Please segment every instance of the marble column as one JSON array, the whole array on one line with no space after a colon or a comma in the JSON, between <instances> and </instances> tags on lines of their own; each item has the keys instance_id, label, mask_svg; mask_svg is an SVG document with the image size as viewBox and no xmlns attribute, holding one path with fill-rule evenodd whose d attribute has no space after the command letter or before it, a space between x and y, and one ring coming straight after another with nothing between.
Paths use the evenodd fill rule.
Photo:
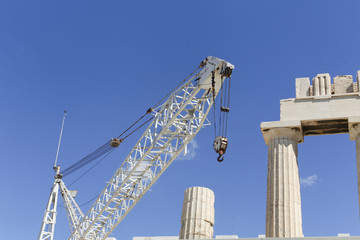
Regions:
<instances>
[{"instance_id":1,"label":"marble column","mask_svg":"<svg viewBox=\"0 0 360 240\"><path fill-rule=\"evenodd\" d=\"M266 237L303 237L300 189L299 175L297 158L298 152L298 143L303 141L303 137L300 126L291 127L274 127L269 129L263 128L262 129L266 143L268 146L268 165L267 188L266 226Z\"/></svg>"},{"instance_id":2,"label":"marble column","mask_svg":"<svg viewBox=\"0 0 360 240\"><path fill-rule=\"evenodd\" d=\"M356 155L357 169L358 189L359 208L360 210L360 117L350 117L349 120L349 130L350 140L356 141Z\"/></svg>"},{"instance_id":3,"label":"marble column","mask_svg":"<svg viewBox=\"0 0 360 240\"><path fill-rule=\"evenodd\" d=\"M181 228L179 236L179 239L213 239L214 212L214 205L215 197L213 191L207 188L201 187L192 187L185 190L183 206L181 220Z\"/></svg>"}]
</instances>

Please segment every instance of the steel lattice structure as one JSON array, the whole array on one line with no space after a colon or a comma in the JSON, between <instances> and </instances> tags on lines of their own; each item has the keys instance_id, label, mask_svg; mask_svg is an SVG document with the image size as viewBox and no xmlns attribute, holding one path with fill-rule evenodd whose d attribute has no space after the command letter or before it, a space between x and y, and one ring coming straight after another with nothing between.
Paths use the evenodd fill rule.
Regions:
<instances>
[{"instance_id":1,"label":"steel lattice structure","mask_svg":"<svg viewBox=\"0 0 360 240\"><path fill-rule=\"evenodd\" d=\"M67 190L62 181L59 182L62 191L62 195L66 197L65 204L72 223L72 234L68 240L105 240L109 235L173 161L186 147L188 143L192 140L202 127L210 125L207 116L226 77L230 77L232 70L234 66L223 60L213 57L208 57L200 64L201 68L196 72L177 89L171 95L164 103L152 111L154 118L126 158L85 216L82 215L75 202L69 194L64 194Z\"/></svg>"},{"instance_id":2,"label":"steel lattice structure","mask_svg":"<svg viewBox=\"0 0 360 240\"><path fill-rule=\"evenodd\" d=\"M54 234L54 230L56 221L57 209L57 204L59 189L59 179L55 179L55 181L51 190L50 195L48 202L43 219L41 229L39 234L38 239L45 240L53 240Z\"/></svg>"},{"instance_id":3,"label":"steel lattice structure","mask_svg":"<svg viewBox=\"0 0 360 240\"><path fill-rule=\"evenodd\" d=\"M70 226L71 232L75 232L77 227L84 216L84 215L79 207L75 201L74 196L72 196L71 192L67 189L63 181L60 178L59 183L60 189L63 199L65 208L66 208L68 219Z\"/></svg>"}]
</instances>

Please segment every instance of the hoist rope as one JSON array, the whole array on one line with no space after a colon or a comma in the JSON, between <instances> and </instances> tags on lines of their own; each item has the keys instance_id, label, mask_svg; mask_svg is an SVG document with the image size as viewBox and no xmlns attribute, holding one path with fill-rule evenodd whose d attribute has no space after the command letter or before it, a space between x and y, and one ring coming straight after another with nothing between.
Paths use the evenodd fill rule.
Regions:
<instances>
[{"instance_id":1,"label":"hoist rope","mask_svg":"<svg viewBox=\"0 0 360 240\"><path fill-rule=\"evenodd\" d=\"M213 70L212 75L212 83L211 81L212 87L212 92L213 104L214 116L213 114L214 118L213 116L214 125L215 139L216 137L216 109L215 94L215 73Z\"/></svg>"},{"instance_id":2,"label":"hoist rope","mask_svg":"<svg viewBox=\"0 0 360 240\"><path fill-rule=\"evenodd\" d=\"M220 110L219 119L219 123L220 128L219 129L219 133L218 136L223 136L223 130L222 115L223 115L221 111ZM223 105L223 97L224 81L222 76L221 81L221 88L220 103L220 109ZM220 134L220 129L221 128L222 128L222 132Z\"/></svg>"},{"instance_id":3,"label":"hoist rope","mask_svg":"<svg viewBox=\"0 0 360 240\"><path fill-rule=\"evenodd\" d=\"M220 95L220 104L219 123L217 127L216 122L216 105L214 91L213 89L213 97L214 117L214 123L215 137L219 136L226 137L227 133L228 115L228 114L230 107L230 92L231 82L231 78L230 76L228 81L227 81L222 78L221 79L221 86L219 91ZM215 84L213 81L212 85L215 86Z\"/></svg>"},{"instance_id":4,"label":"hoist rope","mask_svg":"<svg viewBox=\"0 0 360 240\"><path fill-rule=\"evenodd\" d=\"M230 94L231 90L230 92L231 86L231 76L229 77L228 86L228 94L227 92L228 98L227 102L227 106L230 110ZM228 115L227 113L226 115L226 119L225 134L225 138L227 134Z\"/></svg>"},{"instance_id":5,"label":"hoist rope","mask_svg":"<svg viewBox=\"0 0 360 240\"><path fill-rule=\"evenodd\" d=\"M227 119L228 113L226 112L221 111L221 113L223 116L222 134L222 136L226 137L226 131L223 130L226 128L227 123ZM225 85L224 88L225 94L224 99L225 97L224 102L224 106L225 108L229 107L227 105L227 101L226 96L228 93L228 82L226 81L224 85Z\"/></svg>"}]
</instances>

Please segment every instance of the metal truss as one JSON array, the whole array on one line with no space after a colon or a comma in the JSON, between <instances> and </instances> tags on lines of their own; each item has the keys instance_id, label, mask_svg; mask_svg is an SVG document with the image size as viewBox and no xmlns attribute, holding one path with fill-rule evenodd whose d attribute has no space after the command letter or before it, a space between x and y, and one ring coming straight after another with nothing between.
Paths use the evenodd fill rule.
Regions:
<instances>
[{"instance_id":1,"label":"metal truss","mask_svg":"<svg viewBox=\"0 0 360 240\"><path fill-rule=\"evenodd\" d=\"M51 190L50 195L45 212L43 219L41 228L40 232L38 236L38 240L53 240L54 234L54 230L56 221L57 211L57 204L59 188L59 179L55 179L53 186Z\"/></svg>"},{"instance_id":2,"label":"metal truss","mask_svg":"<svg viewBox=\"0 0 360 240\"><path fill-rule=\"evenodd\" d=\"M76 229L84 215L79 207L75 201L74 198L71 193L66 187L63 181L60 178L59 183L60 189L66 210L71 231L73 233Z\"/></svg>"},{"instance_id":3,"label":"metal truss","mask_svg":"<svg viewBox=\"0 0 360 240\"><path fill-rule=\"evenodd\" d=\"M209 112L223 81L223 72L225 67L234 67L221 59L213 58L209 58L203 65L203 69L197 73L176 90L173 93L165 103L153 110L154 118L123 163L114 175L80 223L70 236L69 240L105 240L109 235L173 161L184 149L188 143L192 140L201 128L211 124L206 118ZM213 77L211 82L211 75L211 73Z\"/></svg>"}]
</instances>

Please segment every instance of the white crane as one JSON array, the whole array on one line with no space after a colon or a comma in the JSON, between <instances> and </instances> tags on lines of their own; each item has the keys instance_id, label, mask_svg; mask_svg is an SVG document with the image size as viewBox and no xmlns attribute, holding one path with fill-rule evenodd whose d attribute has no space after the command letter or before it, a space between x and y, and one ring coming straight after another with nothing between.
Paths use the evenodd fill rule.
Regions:
<instances>
[{"instance_id":1,"label":"white crane","mask_svg":"<svg viewBox=\"0 0 360 240\"><path fill-rule=\"evenodd\" d=\"M105 240L147 191L182 151L186 149L187 144L192 140L202 127L210 125L207 116L226 79L231 77L233 65L221 59L214 57L207 57L200 65L198 69L182 83L182 85L172 92L169 98L159 105L147 111L154 116L151 122L122 164L117 170L88 212L84 215L75 201L73 196L62 181L59 167L54 167L57 172L43 220L38 240L53 240L56 217L56 207L59 188L63 197L72 233L68 240ZM223 142L214 144L215 150L221 155L225 153L227 142L222 135ZM109 145L117 147L123 140L117 140L114 146L114 138ZM223 112L227 113L229 110L227 106Z\"/></svg>"}]
</instances>

